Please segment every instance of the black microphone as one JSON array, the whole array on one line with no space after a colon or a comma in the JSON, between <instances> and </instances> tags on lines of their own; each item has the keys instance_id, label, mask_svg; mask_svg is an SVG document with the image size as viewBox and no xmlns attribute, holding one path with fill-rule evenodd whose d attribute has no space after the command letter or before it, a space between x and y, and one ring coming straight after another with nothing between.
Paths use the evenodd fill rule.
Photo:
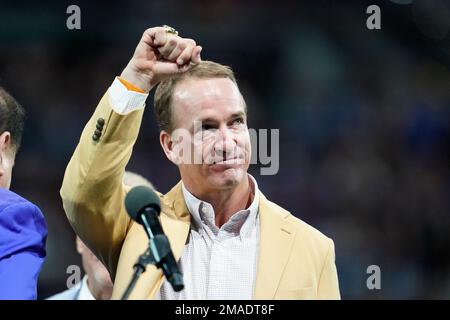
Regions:
<instances>
[{"instance_id":1,"label":"black microphone","mask_svg":"<svg viewBox=\"0 0 450 320\"><path fill-rule=\"evenodd\" d=\"M150 240L150 251L156 266L162 269L165 276L176 292L181 291L184 287L183 278L172 252L169 241L164 233L158 218L161 210L159 197L153 190L145 186L137 186L129 191L125 199L125 207L131 219L142 225Z\"/></svg>"}]
</instances>

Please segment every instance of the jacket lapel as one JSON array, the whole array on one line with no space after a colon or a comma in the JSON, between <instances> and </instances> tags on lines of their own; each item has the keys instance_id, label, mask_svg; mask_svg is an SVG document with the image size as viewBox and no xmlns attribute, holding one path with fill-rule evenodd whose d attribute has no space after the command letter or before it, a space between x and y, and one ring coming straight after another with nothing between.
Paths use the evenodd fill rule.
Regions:
<instances>
[{"instance_id":1,"label":"jacket lapel","mask_svg":"<svg viewBox=\"0 0 450 320\"><path fill-rule=\"evenodd\" d=\"M163 230L169 240L170 244L175 259L178 263L184 249L189 232L191 216L185 202L183 194L182 195L181 181L171 189L171 191L161 198L162 211L166 214L161 214L160 218ZM160 274L160 279L153 287L148 297L153 298L162 285L164 278L161 271L157 270Z\"/></svg>"},{"instance_id":2,"label":"jacket lapel","mask_svg":"<svg viewBox=\"0 0 450 320\"><path fill-rule=\"evenodd\" d=\"M260 233L259 254L258 267L254 295L254 299L265 299L269 300L274 298L276 292L285 266L286 265L292 249L293 241L295 237L295 230L287 223L286 219L290 214L269 201L261 193L259 210L260 218Z\"/></svg>"},{"instance_id":3,"label":"jacket lapel","mask_svg":"<svg viewBox=\"0 0 450 320\"><path fill-rule=\"evenodd\" d=\"M166 194L167 195L162 197L162 210L167 214L161 215L161 223L165 233L169 239L174 256L177 261L180 259L188 236L191 220L191 216L185 202L181 186L181 181Z\"/></svg>"}]
</instances>

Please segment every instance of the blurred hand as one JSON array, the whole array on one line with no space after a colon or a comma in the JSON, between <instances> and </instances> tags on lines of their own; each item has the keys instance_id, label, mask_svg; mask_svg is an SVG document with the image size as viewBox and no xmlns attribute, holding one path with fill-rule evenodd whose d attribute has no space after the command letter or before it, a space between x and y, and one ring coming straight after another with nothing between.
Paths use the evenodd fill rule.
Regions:
<instances>
[{"instance_id":1,"label":"blurred hand","mask_svg":"<svg viewBox=\"0 0 450 320\"><path fill-rule=\"evenodd\" d=\"M202 49L194 40L180 37L174 34L168 32L162 27L154 27L146 30L137 46L133 56L126 67L121 74L121 78L140 88L146 92L148 92L161 81L173 75L187 71L194 65L201 61L200 53Z\"/></svg>"}]
</instances>

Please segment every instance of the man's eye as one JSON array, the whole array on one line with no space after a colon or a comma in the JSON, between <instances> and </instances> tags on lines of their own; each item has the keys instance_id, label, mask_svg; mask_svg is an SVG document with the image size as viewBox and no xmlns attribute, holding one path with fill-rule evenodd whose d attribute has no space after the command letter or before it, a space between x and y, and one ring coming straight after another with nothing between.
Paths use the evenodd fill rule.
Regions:
<instances>
[{"instance_id":1,"label":"man's eye","mask_svg":"<svg viewBox=\"0 0 450 320\"><path fill-rule=\"evenodd\" d=\"M233 124L240 124L244 123L243 119L242 118L238 118L234 120L233 119Z\"/></svg>"},{"instance_id":2,"label":"man's eye","mask_svg":"<svg viewBox=\"0 0 450 320\"><path fill-rule=\"evenodd\" d=\"M207 131L205 130L209 130L213 128L211 125L207 124L203 124L202 126L202 130Z\"/></svg>"}]
</instances>

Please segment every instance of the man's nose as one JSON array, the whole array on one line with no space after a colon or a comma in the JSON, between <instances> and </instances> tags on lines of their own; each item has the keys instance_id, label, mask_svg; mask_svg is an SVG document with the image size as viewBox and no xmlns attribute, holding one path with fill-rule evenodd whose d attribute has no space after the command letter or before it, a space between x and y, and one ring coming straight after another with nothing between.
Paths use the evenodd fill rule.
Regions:
<instances>
[{"instance_id":1,"label":"man's nose","mask_svg":"<svg viewBox=\"0 0 450 320\"><path fill-rule=\"evenodd\" d=\"M221 152L224 154L228 155L235 151L236 144L235 135L227 128L222 128L219 130L217 130L217 135L215 145L216 154Z\"/></svg>"}]
</instances>

